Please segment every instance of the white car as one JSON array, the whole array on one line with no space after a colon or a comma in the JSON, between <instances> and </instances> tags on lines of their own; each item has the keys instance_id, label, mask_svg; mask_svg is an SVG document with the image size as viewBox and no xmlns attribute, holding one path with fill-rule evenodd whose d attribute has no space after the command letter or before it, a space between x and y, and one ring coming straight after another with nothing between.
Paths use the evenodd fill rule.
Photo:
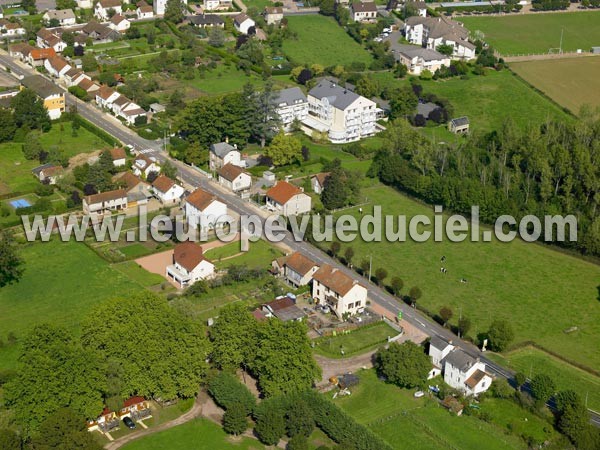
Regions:
<instances>
[{"instance_id":1,"label":"white car","mask_svg":"<svg viewBox=\"0 0 600 450\"><path fill-rule=\"evenodd\" d=\"M390 33L392 32L391 28L385 28L381 31L383 31L383 33Z\"/></svg>"}]
</instances>

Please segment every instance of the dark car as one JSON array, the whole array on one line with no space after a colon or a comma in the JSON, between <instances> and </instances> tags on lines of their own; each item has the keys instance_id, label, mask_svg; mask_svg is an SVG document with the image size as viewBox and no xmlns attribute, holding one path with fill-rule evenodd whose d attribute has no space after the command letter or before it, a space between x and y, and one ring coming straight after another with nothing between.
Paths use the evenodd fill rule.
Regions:
<instances>
[{"instance_id":1,"label":"dark car","mask_svg":"<svg viewBox=\"0 0 600 450\"><path fill-rule=\"evenodd\" d=\"M124 419L123 417L123 423L130 429L135 429L136 427L136 425L133 420L129 417L125 417Z\"/></svg>"}]
</instances>

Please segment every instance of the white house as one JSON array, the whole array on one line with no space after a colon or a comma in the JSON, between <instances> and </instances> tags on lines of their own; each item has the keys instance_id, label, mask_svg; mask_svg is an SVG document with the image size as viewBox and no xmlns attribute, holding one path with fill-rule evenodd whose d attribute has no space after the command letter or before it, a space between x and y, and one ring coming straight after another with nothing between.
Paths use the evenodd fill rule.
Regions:
<instances>
[{"instance_id":1,"label":"white house","mask_svg":"<svg viewBox=\"0 0 600 450\"><path fill-rule=\"evenodd\" d=\"M115 14L110 20L110 22L108 26L112 29L119 32L123 32L129 29L131 25L131 22L125 18L125 17L120 14Z\"/></svg>"},{"instance_id":2,"label":"white house","mask_svg":"<svg viewBox=\"0 0 600 450\"><path fill-rule=\"evenodd\" d=\"M48 163L38 167L32 170L32 173L38 178L40 182L47 184L53 185L64 175L64 170L62 166L57 166L53 164Z\"/></svg>"},{"instance_id":3,"label":"white house","mask_svg":"<svg viewBox=\"0 0 600 450\"><path fill-rule=\"evenodd\" d=\"M92 0L76 0L77 6L78 8L83 9L91 9L93 5L93 4Z\"/></svg>"},{"instance_id":4,"label":"white house","mask_svg":"<svg viewBox=\"0 0 600 450\"><path fill-rule=\"evenodd\" d=\"M345 143L354 141L373 135L377 132L376 125L377 116L381 112L376 103L355 93L347 87L340 86L335 80L323 79L308 93L309 113L303 123L308 134L321 133L326 133L330 141L334 143Z\"/></svg>"},{"instance_id":5,"label":"white house","mask_svg":"<svg viewBox=\"0 0 600 450\"><path fill-rule=\"evenodd\" d=\"M62 39L60 35L53 31L51 31L45 28L41 28L36 35L36 45L40 48L51 48L57 53L63 52L67 45Z\"/></svg>"},{"instance_id":6,"label":"white house","mask_svg":"<svg viewBox=\"0 0 600 450\"><path fill-rule=\"evenodd\" d=\"M71 67L67 60L60 56L55 56L45 60L44 66L50 75L56 78L62 78L71 68Z\"/></svg>"},{"instance_id":7,"label":"white house","mask_svg":"<svg viewBox=\"0 0 600 450\"><path fill-rule=\"evenodd\" d=\"M182 289L193 284L197 281L203 279L208 279L213 278L215 269L214 264L204 257L202 247L190 241L176 245L173 254L172 265L167 266L166 271L166 277L171 279L179 285Z\"/></svg>"},{"instance_id":8,"label":"white house","mask_svg":"<svg viewBox=\"0 0 600 450\"><path fill-rule=\"evenodd\" d=\"M264 13L265 20L268 25L276 25L280 23L283 18L283 7L265 7Z\"/></svg>"},{"instance_id":9,"label":"white house","mask_svg":"<svg viewBox=\"0 0 600 450\"><path fill-rule=\"evenodd\" d=\"M295 120L301 122L307 119L309 107L307 98L300 88L296 87L284 89L277 92L273 102L274 104L284 130L289 131L292 125Z\"/></svg>"},{"instance_id":10,"label":"white house","mask_svg":"<svg viewBox=\"0 0 600 450\"><path fill-rule=\"evenodd\" d=\"M217 199L211 194L201 189L197 189L186 198L185 205L185 213L189 226L195 229L199 229L205 231L221 226L227 214L227 205Z\"/></svg>"},{"instance_id":11,"label":"white house","mask_svg":"<svg viewBox=\"0 0 600 450\"><path fill-rule=\"evenodd\" d=\"M251 27L255 27L255 22L248 16L244 13L239 13L241 14L236 15L233 20L235 29L239 32L243 34L248 34L248 32Z\"/></svg>"},{"instance_id":12,"label":"white house","mask_svg":"<svg viewBox=\"0 0 600 450\"><path fill-rule=\"evenodd\" d=\"M83 79L91 80L91 78L83 72L75 67L71 67L70 69L63 74L63 78L67 87L75 86L79 84Z\"/></svg>"},{"instance_id":13,"label":"white house","mask_svg":"<svg viewBox=\"0 0 600 450\"><path fill-rule=\"evenodd\" d=\"M371 22L376 21L377 15L377 7L375 2L371 2L353 1L350 6L350 11L352 19L356 22Z\"/></svg>"},{"instance_id":14,"label":"white house","mask_svg":"<svg viewBox=\"0 0 600 450\"><path fill-rule=\"evenodd\" d=\"M430 342L429 355L431 356L434 367L430 373L429 378L443 373L444 382L453 388L459 390L466 396L476 395L487 390L490 386L493 380L492 376L486 372L486 365L477 358L472 357L459 348L457 348L449 342L439 337L433 336Z\"/></svg>"},{"instance_id":15,"label":"white house","mask_svg":"<svg viewBox=\"0 0 600 450\"><path fill-rule=\"evenodd\" d=\"M20 23L16 22L12 22L4 18L0 18L0 30L4 36L12 37L21 36L26 34L26 30Z\"/></svg>"},{"instance_id":16,"label":"white house","mask_svg":"<svg viewBox=\"0 0 600 450\"><path fill-rule=\"evenodd\" d=\"M161 168L157 161L155 157L148 157L143 154L138 154L133 161L132 170L135 176L147 178L149 174L153 172L160 173Z\"/></svg>"},{"instance_id":17,"label":"white house","mask_svg":"<svg viewBox=\"0 0 600 450\"><path fill-rule=\"evenodd\" d=\"M142 1L138 2L137 5L136 14L137 18L141 20L144 19L149 19L153 17L154 16L154 12L152 6L142 0Z\"/></svg>"},{"instance_id":18,"label":"white house","mask_svg":"<svg viewBox=\"0 0 600 450\"><path fill-rule=\"evenodd\" d=\"M127 208L127 193L122 188L117 190L109 191L92 195L85 196L83 200L83 212L88 215L94 213L101 214L105 212L121 210Z\"/></svg>"},{"instance_id":19,"label":"white house","mask_svg":"<svg viewBox=\"0 0 600 450\"><path fill-rule=\"evenodd\" d=\"M313 276L320 267L313 261L300 252L296 252L286 258L284 265L284 275L286 280L291 284L296 287L304 286L308 284L312 281Z\"/></svg>"},{"instance_id":20,"label":"white house","mask_svg":"<svg viewBox=\"0 0 600 450\"><path fill-rule=\"evenodd\" d=\"M164 15L166 7L167 1L169 0L154 0L153 2L154 14L157 15ZM188 2L187 0L181 0L181 3L186 7Z\"/></svg>"},{"instance_id":21,"label":"white house","mask_svg":"<svg viewBox=\"0 0 600 450\"><path fill-rule=\"evenodd\" d=\"M429 70L432 74L442 67L449 67L451 62L451 58L433 49L424 48L420 46L408 45L402 45L393 53L398 61L398 62L406 66L410 74L419 75L425 70Z\"/></svg>"},{"instance_id":22,"label":"white house","mask_svg":"<svg viewBox=\"0 0 600 450\"><path fill-rule=\"evenodd\" d=\"M123 106L117 114L117 116L121 117L125 120L128 125L133 125L138 117L147 117L147 112L143 108L135 103L128 100L128 103Z\"/></svg>"},{"instance_id":23,"label":"white house","mask_svg":"<svg viewBox=\"0 0 600 450\"><path fill-rule=\"evenodd\" d=\"M49 10L45 12L42 18L48 26L52 20L57 20L60 26L68 26L76 24L76 17L72 9L64 9L60 10Z\"/></svg>"},{"instance_id":24,"label":"white house","mask_svg":"<svg viewBox=\"0 0 600 450\"><path fill-rule=\"evenodd\" d=\"M317 194L321 194L325 185L325 182L328 176L329 176L329 172L325 173L320 173L316 174L311 177L311 184L313 191Z\"/></svg>"},{"instance_id":25,"label":"white house","mask_svg":"<svg viewBox=\"0 0 600 450\"><path fill-rule=\"evenodd\" d=\"M94 16L103 21L108 21L110 17L110 13L111 9L116 14L123 14L122 5L120 0L99 0L96 4L94 10Z\"/></svg>"},{"instance_id":26,"label":"white house","mask_svg":"<svg viewBox=\"0 0 600 450\"><path fill-rule=\"evenodd\" d=\"M367 289L356 280L347 275L342 271L329 265L323 265L313 274L312 296L316 300L317 304L329 306L334 313L341 319L346 315L353 315L357 313L362 312L366 305L367 299Z\"/></svg>"},{"instance_id":27,"label":"white house","mask_svg":"<svg viewBox=\"0 0 600 450\"><path fill-rule=\"evenodd\" d=\"M232 164L226 164L218 170L218 180L221 185L234 192L238 192L250 189L252 182L251 176L240 167Z\"/></svg>"},{"instance_id":28,"label":"white house","mask_svg":"<svg viewBox=\"0 0 600 450\"><path fill-rule=\"evenodd\" d=\"M120 94L111 88L107 86L101 86L99 90L96 93L95 100L99 107L105 108L112 109L113 102L118 98L119 98Z\"/></svg>"},{"instance_id":29,"label":"white house","mask_svg":"<svg viewBox=\"0 0 600 450\"><path fill-rule=\"evenodd\" d=\"M462 24L444 16L436 17L430 17L414 16L406 19L404 30L405 37L409 43L435 50L441 45L450 45L453 49L452 58L469 60L475 57L475 45L468 41L469 32Z\"/></svg>"},{"instance_id":30,"label":"white house","mask_svg":"<svg viewBox=\"0 0 600 450\"><path fill-rule=\"evenodd\" d=\"M121 167L126 165L126 158L127 156L125 150L122 148L114 148L110 150L111 157L113 162L114 167Z\"/></svg>"},{"instance_id":31,"label":"white house","mask_svg":"<svg viewBox=\"0 0 600 450\"><path fill-rule=\"evenodd\" d=\"M236 166L242 166L241 159L241 154L236 147L232 146L226 142L220 142L222 143L211 144L209 150L209 166L211 171L216 171L228 163Z\"/></svg>"},{"instance_id":32,"label":"white house","mask_svg":"<svg viewBox=\"0 0 600 450\"><path fill-rule=\"evenodd\" d=\"M298 215L310 212L311 208L311 197L306 194L299 188L285 181L279 181L276 185L270 188L266 193L266 207L272 211L279 213L285 216Z\"/></svg>"},{"instance_id":33,"label":"white house","mask_svg":"<svg viewBox=\"0 0 600 450\"><path fill-rule=\"evenodd\" d=\"M168 177L164 175L161 175L156 178L152 184L153 191L158 199L164 204L174 204L180 201L185 191L184 188Z\"/></svg>"}]
</instances>

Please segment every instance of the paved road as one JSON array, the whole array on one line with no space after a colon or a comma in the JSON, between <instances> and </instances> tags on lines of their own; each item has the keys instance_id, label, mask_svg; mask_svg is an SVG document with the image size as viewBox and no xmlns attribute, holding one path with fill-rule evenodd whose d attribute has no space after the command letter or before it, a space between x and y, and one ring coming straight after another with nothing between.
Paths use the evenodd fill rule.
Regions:
<instances>
[{"instance_id":1,"label":"paved road","mask_svg":"<svg viewBox=\"0 0 600 450\"><path fill-rule=\"evenodd\" d=\"M177 160L172 159L162 151L160 143L143 139L115 118L103 112L91 104L82 102L70 94L66 93L67 105L77 105L78 113L84 118L121 141L126 145L132 145L136 148L146 150L150 156L154 156L160 161L170 160L178 169L180 179L191 186L200 187L218 197L222 198L228 205L229 209L240 215L257 215L266 213L247 200L242 199L230 193L214 182L210 181L196 170ZM402 310L403 319L430 336L437 336L447 340L452 340L454 344L473 357L479 357L486 365L488 371L495 375L509 379L513 378L514 372L503 367L490 360L475 346L470 343L461 340L447 329L432 321L425 315L403 303L399 303L397 299L381 288L371 283L367 283L368 296L371 301L376 303L387 310L395 317ZM330 264L353 278L357 277L356 273L328 255L305 241L297 242L288 231L282 243L294 251L299 251L305 254L318 264ZM32 69L24 68L16 63L6 52L0 50L0 65L11 68L12 72L27 74L35 73ZM600 415L592 413L592 421L595 425L600 426Z\"/></svg>"}]
</instances>

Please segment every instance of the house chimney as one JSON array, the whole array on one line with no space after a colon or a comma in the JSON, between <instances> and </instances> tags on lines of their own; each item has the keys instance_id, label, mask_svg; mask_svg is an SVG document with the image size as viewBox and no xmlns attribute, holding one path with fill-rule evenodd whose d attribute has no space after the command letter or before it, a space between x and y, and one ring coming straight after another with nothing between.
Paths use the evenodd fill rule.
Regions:
<instances>
[{"instance_id":1,"label":"house chimney","mask_svg":"<svg viewBox=\"0 0 600 450\"><path fill-rule=\"evenodd\" d=\"M225 138L225 143L229 143L229 139L227 135Z\"/></svg>"}]
</instances>

